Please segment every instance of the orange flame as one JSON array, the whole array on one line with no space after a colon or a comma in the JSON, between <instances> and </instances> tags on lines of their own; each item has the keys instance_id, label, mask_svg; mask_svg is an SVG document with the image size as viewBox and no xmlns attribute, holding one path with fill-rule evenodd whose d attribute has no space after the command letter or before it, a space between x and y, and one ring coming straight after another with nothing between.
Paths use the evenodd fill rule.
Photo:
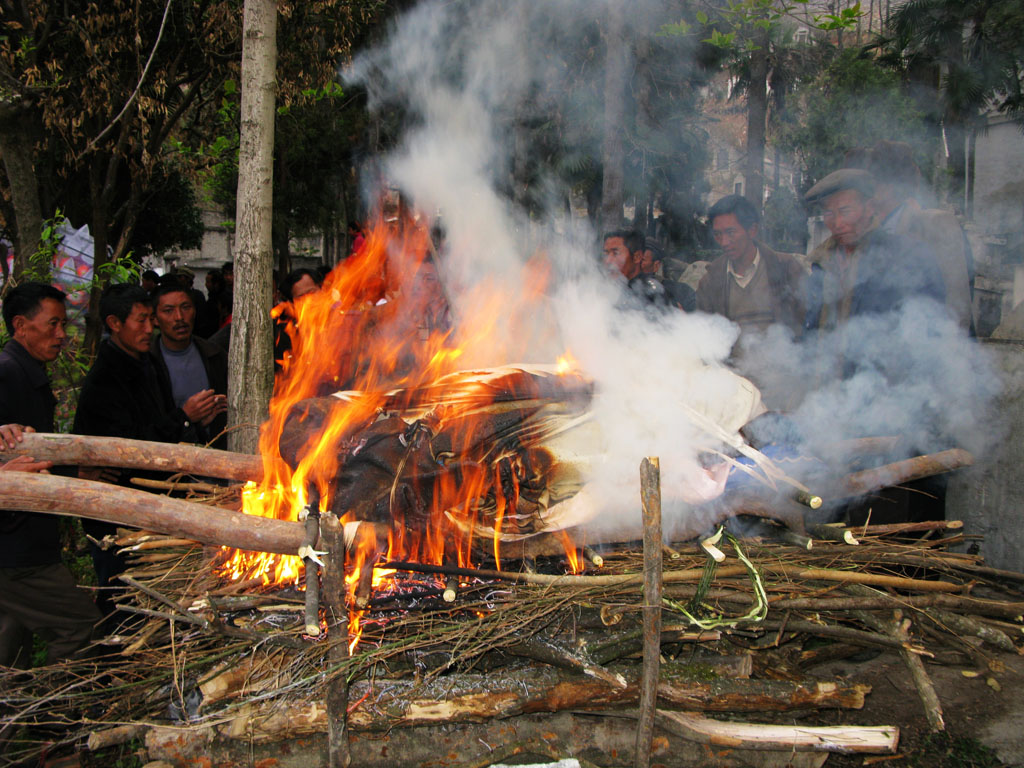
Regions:
<instances>
[{"instance_id":1,"label":"orange flame","mask_svg":"<svg viewBox=\"0 0 1024 768\"><path fill-rule=\"evenodd\" d=\"M331 511L342 445L394 404L387 393L402 389L411 397L453 390L452 402L434 410L437 420L463 419L453 439L472 446L488 437L483 421L472 418L488 392L472 379L439 380L455 372L469 349L488 349L493 355L496 338L515 336L497 331L533 314L546 289L549 269L546 259L539 255L523 267L521 296L513 296L497 281L486 281L465 292L457 343L450 329L450 310L432 258L434 252L426 224L406 216L395 222L379 222L368 234L363 248L331 271L320 290L274 308L277 332L289 335L292 349L281 360L268 420L261 428L260 445L264 474L260 484L248 483L241 494L244 513L296 521L307 504L308 488L317 488L322 513ZM472 567L473 538L482 499L490 492L494 501L494 530L498 533L519 501L518 475L499 464L467 464L457 473L439 473L422 525L390 525L385 557ZM259 579L266 585L297 581L304 570L300 558L229 550L218 572L232 579ZM361 568L372 568L380 552L359 553L346 582L357 584ZM502 349L506 362L520 359L530 341L525 335L518 348ZM323 397L323 412L303 411L300 402ZM572 375L575 362L566 354L559 362L559 375ZM499 535L495 535L491 550L500 569ZM571 559L577 552L567 536L562 535ZM358 617L354 618L352 646L359 640ZM350 393L331 402L326 396L345 389ZM342 523L355 519L346 511Z\"/></svg>"}]
</instances>

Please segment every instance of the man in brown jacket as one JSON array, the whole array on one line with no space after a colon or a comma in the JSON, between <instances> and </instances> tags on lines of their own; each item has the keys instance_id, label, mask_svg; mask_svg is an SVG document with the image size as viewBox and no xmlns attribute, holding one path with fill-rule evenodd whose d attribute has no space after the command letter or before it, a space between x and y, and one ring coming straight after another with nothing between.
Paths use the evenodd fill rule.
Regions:
<instances>
[{"instance_id":1,"label":"man in brown jacket","mask_svg":"<svg viewBox=\"0 0 1024 768\"><path fill-rule=\"evenodd\" d=\"M807 272L799 262L789 254L776 252L757 240L759 216L754 205L741 195L729 195L718 201L709 211L708 218L716 244L722 248L722 254L710 263L697 289L697 308L701 311L723 315L739 325L743 336L753 330L762 331L773 325L780 324L789 328L795 337L799 337L803 329L804 311L804 279Z\"/></svg>"},{"instance_id":2,"label":"man in brown jacket","mask_svg":"<svg viewBox=\"0 0 1024 768\"><path fill-rule=\"evenodd\" d=\"M774 343L766 345L762 342L772 326L784 327L795 340L802 335L805 314L804 283L806 271L800 262L791 255L774 251L758 240L759 214L751 202L739 195L730 195L721 199L710 209L708 217L714 240L723 253L708 265L706 273L698 285L696 300L698 310L725 316L739 326L740 334L731 356L733 366L760 387L766 405L772 409L785 410L794 406L801 396L799 382L793 380L792 367L777 358L781 347Z\"/></svg>"}]
</instances>

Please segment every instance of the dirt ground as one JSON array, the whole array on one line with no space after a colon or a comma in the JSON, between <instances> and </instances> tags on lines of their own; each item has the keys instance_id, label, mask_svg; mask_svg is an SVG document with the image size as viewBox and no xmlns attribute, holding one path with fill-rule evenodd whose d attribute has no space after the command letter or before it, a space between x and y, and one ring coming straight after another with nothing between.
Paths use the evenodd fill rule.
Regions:
<instances>
[{"instance_id":1,"label":"dirt ground","mask_svg":"<svg viewBox=\"0 0 1024 768\"><path fill-rule=\"evenodd\" d=\"M993 762L991 756L974 752L964 743L959 743L956 749L944 748L926 741L930 733L922 706L905 665L897 653L884 652L869 660L828 662L810 671L825 678L841 677L873 686L862 710L842 710L816 713L815 720L820 724L898 725L901 730L899 758L885 759L832 755L826 763L826 768L868 765L896 767L910 765L925 768L969 768L998 765L1024 768L1024 656L1004 653L989 653L989 672L974 676L976 668L927 662L926 669L942 705L948 735L962 739L975 739L993 751L999 762Z\"/></svg>"}]
</instances>

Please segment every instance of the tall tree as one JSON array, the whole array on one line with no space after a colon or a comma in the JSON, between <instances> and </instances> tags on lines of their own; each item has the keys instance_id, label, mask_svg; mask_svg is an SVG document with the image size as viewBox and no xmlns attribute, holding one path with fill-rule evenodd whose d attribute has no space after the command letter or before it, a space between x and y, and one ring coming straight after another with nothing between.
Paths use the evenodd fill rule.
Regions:
<instances>
[{"instance_id":1,"label":"tall tree","mask_svg":"<svg viewBox=\"0 0 1024 768\"><path fill-rule=\"evenodd\" d=\"M604 102L604 136L602 157L603 175L601 206L601 223L605 231L618 228L622 220L624 188L623 176L627 63L628 47L625 38L623 4L613 0L608 3L607 24L604 35L606 51Z\"/></svg>"},{"instance_id":2,"label":"tall tree","mask_svg":"<svg viewBox=\"0 0 1024 768\"><path fill-rule=\"evenodd\" d=\"M842 165L845 153L852 149L869 146L881 139L905 141L915 146L921 166L928 168L934 134L913 98L904 91L899 77L872 57L853 47L839 51L832 50L835 54L815 79L800 85L796 93L797 105L793 108L800 113L800 119L783 126L778 135L780 145L795 156L808 186Z\"/></svg>"},{"instance_id":3,"label":"tall tree","mask_svg":"<svg viewBox=\"0 0 1024 768\"><path fill-rule=\"evenodd\" d=\"M908 0L892 12L886 37L880 43L889 61L914 82L925 86L927 94L922 102L937 107L937 119L941 122L949 154L951 193L959 196L967 176L965 147L970 132L981 125L983 115L989 108L1005 113L1024 126L1024 8L1018 0Z\"/></svg>"},{"instance_id":4,"label":"tall tree","mask_svg":"<svg viewBox=\"0 0 1024 768\"><path fill-rule=\"evenodd\" d=\"M277 8L274 0L244 0L240 139L235 252L236 273L229 364L234 373L228 385L229 427L250 426L254 428L234 429L229 433L229 447L238 452L256 453L258 449L258 426L266 419L273 384L272 327L269 312L272 302L272 226L274 120L276 101L277 29Z\"/></svg>"},{"instance_id":5,"label":"tall tree","mask_svg":"<svg viewBox=\"0 0 1024 768\"><path fill-rule=\"evenodd\" d=\"M793 55L795 48L791 31L796 11L808 3L804 0L705 0L706 11L697 13L704 29L711 34L706 41L722 48L728 55L729 67L736 80L734 93L745 94L747 102L746 150L744 164L744 194L758 209L762 209L764 198L764 164L768 131L769 103L772 99L778 107L796 78L793 68L798 68L803 57ZM849 7L836 0L832 13L800 15L802 21L822 31L836 30L839 46L843 29L859 24L859 3Z\"/></svg>"},{"instance_id":6,"label":"tall tree","mask_svg":"<svg viewBox=\"0 0 1024 768\"><path fill-rule=\"evenodd\" d=\"M240 40L231 0L202 0L190 3L139 4L131 0L110 0L101 4L63 4L34 0L0 2L0 76L3 82L5 119L0 121L12 199L47 198L41 207L43 217L51 216L63 197L71 195L89 200L82 217L90 225L97 267L132 250L133 236L152 193L154 174L159 174L168 140L190 118L201 122L205 96L226 76L225 62L230 62ZM29 252L37 224L33 209L22 205L14 213L26 222L15 221L21 250ZM99 332L98 288L92 297L87 339L96 342ZM23 150L36 167L23 163L16 170L11 161L19 143L33 142L35 152Z\"/></svg>"}]
</instances>

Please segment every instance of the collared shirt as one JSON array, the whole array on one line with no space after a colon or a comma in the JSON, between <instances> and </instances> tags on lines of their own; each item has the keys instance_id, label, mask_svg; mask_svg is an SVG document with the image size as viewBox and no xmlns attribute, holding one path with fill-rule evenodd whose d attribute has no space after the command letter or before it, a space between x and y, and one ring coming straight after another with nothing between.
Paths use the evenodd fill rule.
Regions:
<instances>
[{"instance_id":1,"label":"collared shirt","mask_svg":"<svg viewBox=\"0 0 1024 768\"><path fill-rule=\"evenodd\" d=\"M746 288L752 280L758 269L761 261L759 248L755 252L755 258L743 276L739 275L733 268L731 259L729 260L727 269L729 273L741 288Z\"/></svg>"}]
</instances>

